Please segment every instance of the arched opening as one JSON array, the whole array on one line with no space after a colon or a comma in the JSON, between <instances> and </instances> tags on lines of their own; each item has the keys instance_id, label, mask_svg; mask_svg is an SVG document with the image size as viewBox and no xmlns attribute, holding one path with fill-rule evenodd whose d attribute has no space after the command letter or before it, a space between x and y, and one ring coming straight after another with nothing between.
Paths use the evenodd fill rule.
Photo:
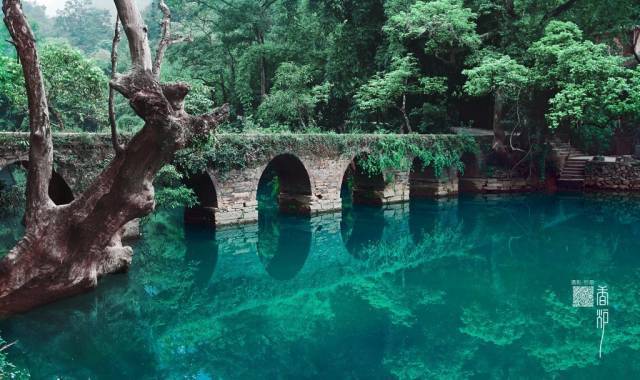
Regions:
<instances>
[{"instance_id":1,"label":"arched opening","mask_svg":"<svg viewBox=\"0 0 640 380\"><path fill-rule=\"evenodd\" d=\"M259 181L257 198L259 211L276 210L276 209L285 214L310 215L311 183L308 173L304 165L296 156L289 154L283 154L272 159L263 172Z\"/></svg>"},{"instance_id":2,"label":"arched opening","mask_svg":"<svg viewBox=\"0 0 640 380\"><path fill-rule=\"evenodd\" d=\"M184 184L188 187L193 190L198 200L198 204L192 207L185 208L184 217L185 224L211 226L215 226L215 212L218 207L218 204L216 188L210 176L205 172L188 177L184 180Z\"/></svg>"},{"instance_id":3,"label":"arched opening","mask_svg":"<svg viewBox=\"0 0 640 380\"><path fill-rule=\"evenodd\" d=\"M461 160L464 166L464 172L462 176L464 178L474 178L482 176L481 169L481 164L478 155L470 152L466 152L462 155Z\"/></svg>"},{"instance_id":4,"label":"arched opening","mask_svg":"<svg viewBox=\"0 0 640 380\"><path fill-rule=\"evenodd\" d=\"M458 190L457 181L458 181L456 168L444 168L438 173L432 165L427 166L420 158L414 158L409 176L410 192L410 199L429 198L435 198L457 194Z\"/></svg>"},{"instance_id":5,"label":"arched opening","mask_svg":"<svg viewBox=\"0 0 640 380\"><path fill-rule=\"evenodd\" d=\"M29 165L29 161L19 161L6 166L0 170L0 180L1 186L5 189L16 188L20 188L20 191L24 190L26 186L27 171ZM72 191L63 177L54 170L53 169L51 179L50 179L48 191L49 196L56 205L63 205L71 203L74 199L74 196Z\"/></svg>"},{"instance_id":6,"label":"arched opening","mask_svg":"<svg viewBox=\"0 0 640 380\"><path fill-rule=\"evenodd\" d=\"M24 234L24 218L26 198L27 175L28 161L19 161L6 166L0 169L0 225L7 227L0 230L0 255L7 253L19 240ZM61 176L53 170L48 191L50 197L55 204L60 205L71 203L74 198L73 194L70 188Z\"/></svg>"},{"instance_id":7,"label":"arched opening","mask_svg":"<svg viewBox=\"0 0 640 380\"><path fill-rule=\"evenodd\" d=\"M71 203L74 199L73 193L72 191L64 179L59 174L54 171L52 174L52 177L50 181L48 190L49 196L56 205L63 205Z\"/></svg>"},{"instance_id":8,"label":"arched opening","mask_svg":"<svg viewBox=\"0 0 640 380\"><path fill-rule=\"evenodd\" d=\"M341 197L343 201L343 208L353 204L381 206L383 202L386 184L382 173L370 173L363 167L363 160L367 158L363 153L354 158L345 171L342 182L341 189Z\"/></svg>"},{"instance_id":9,"label":"arched opening","mask_svg":"<svg viewBox=\"0 0 640 380\"><path fill-rule=\"evenodd\" d=\"M310 218L300 218L288 215L267 214L261 216L259 220L258 244L258 255L268 274L276 280L284 281L293 279L302 269L310 253L311 241L311 231Z\"/></svg>"}]
</instances>

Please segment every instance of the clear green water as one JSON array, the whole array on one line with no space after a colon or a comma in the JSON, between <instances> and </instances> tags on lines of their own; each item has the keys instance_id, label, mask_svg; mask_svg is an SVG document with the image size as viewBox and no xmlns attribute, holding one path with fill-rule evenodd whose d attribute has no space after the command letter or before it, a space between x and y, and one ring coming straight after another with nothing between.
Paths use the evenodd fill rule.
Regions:
<instances>
[{"instance_id":1,"label":"clear green water","mask_svg":"<svg viewBox=\"0 0 640 380\"><path fill-rule=\"evenodd\" d=\"M220 231L183 227L180 214L155 216L147 226L144 239L138 243L131 273L107 278L96 291L1 322L0 328L7 341L18 340L9 357L16 363L29 368L35 379L329 379L450 378L455 379L640 378L640 200L626 198L529 195L491 198L463 198L441 202L418 202L384 209L356 208L346 212L313 218L263 216L259 225ZM602 359L598 358L600 331L596 327L596 308L572 308L572 280L592 280L609 285L609 321L604 338Z\"/></svg>"}]
</instances>

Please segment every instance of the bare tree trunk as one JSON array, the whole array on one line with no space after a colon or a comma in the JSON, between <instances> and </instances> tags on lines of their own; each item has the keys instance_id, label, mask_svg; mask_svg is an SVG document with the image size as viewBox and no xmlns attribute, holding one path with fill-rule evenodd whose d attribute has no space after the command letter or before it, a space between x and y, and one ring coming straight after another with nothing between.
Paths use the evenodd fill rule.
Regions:
<instances>
[{"instance_id":1,"label":"bare tree trunk","mask_svg":"<svg viewBox=\"0 0 640 380\"><path fill-rule=\"evenodd\" d=\"M210 114L196 117L188 115L183 108L183 102L190 88L184 83L161 84L152 71L152 61L145 26L134 0L115 0L118 14L129 43L133 71L123 75L117 75L109 85L128 99L132 108L145 122L144 126L93 182L88 189L69 205L56 206L48 196L48 185L52 174L53 148L47 102L33 34L22 11L20 0L3 0L4 19L18 52L23 69L29 104L30 144L25 222L26 228L25 236L0 262L0 315L7 315L25 310L94 288L101 276L126 270L131 262L132 249L121 245L120 230L129 221L149 214L155 206L152 181L158 170L173 159L175 151L183 147L195 136L207 133L226 117L228 110L226 105Z\"/></svg>"},{"instance_id":2,"label":"bare tree trunk","mask_svg":"<svg viewBox=\"0 0 640 380\"><path fill-rule=\"evenodd\" d=\"M51 110L55 116L56 119L59 125L59 129L61 130L63 130L65 129L65 125L62 116L56 109L52 108Z\"/></svg>"},{"instance_id":3,"label":"bare tree trunk","mask_svg":"<svg viewBox=\"0 0 640 380\"><path fill-rule=\"evenodd\" d=\"M405 133L409 134L412 133L412 129L408 115L406 111L406 94L403 94L402 102L402 106L400 107L396 107L401 113L403 117L404 123L404 128L401 129L401 133Z\"/></svg>"},{"instance_id":4,"label":"bare tree trunk","mask_svg":"<svg viewBox=\"0 0 640 380\"><path fill-rule=\"evenodd\" d=\"M228 97L227 90L225 84L224 72L220 71L219 78L220 78L220 82L222 94L223 103L229 102L228 101ZM214 98L216 97L212 96L212 100L216 99Z\"/></svg>"},{"instance_id":5,"label":"bare tree trunk","mask_svg":"<svg viewBox=\"0 0 640 380\"><path fill-rule=\"evenodd\" d=\"M492 147L494 151L501 154L505 154L507 152L506 141L506 134L502 125L504 112L504 99L500 91L496 91L494 98L493 125L494 138Z\"/></svg>"},{"instance_id":6,"label":"bare tree trunk","mask_svg":"<svg viewBox=\"0 0 640 380\"><path fill-rule=\"evenodd\" d=\"M266 61L264 57L260 57L260 73L261 95L261 99L263 102L266 97L267 91L266 64Z\"/></svg>"},{"instance_id":7,"label":"bare tree trunk","mask_svg":"<svg viewBox=\"0 0 640 380\"><path fill-rule=\"evenodd\" d=\"M264 52L261 52L259 61L260 81L260 88L261 102L266 98L267 90L267 84L266 63L266 59L264 56ZM256 36L257 40L260 45L264 45L264 35L256 28Z\"/></svg>"}]
</instances>

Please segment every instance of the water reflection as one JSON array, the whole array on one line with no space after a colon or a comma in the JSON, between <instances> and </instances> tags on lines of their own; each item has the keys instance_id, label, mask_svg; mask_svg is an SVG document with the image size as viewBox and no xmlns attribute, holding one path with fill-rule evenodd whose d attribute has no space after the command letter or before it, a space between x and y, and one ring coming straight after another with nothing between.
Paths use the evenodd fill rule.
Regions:
<instances>
[{"instance_id":1,"label":"water reflection","mask_svg":"<svg viewBox=\"0 0 640 380\"><path fill-rule=\"evenodd\" d=\"M431 234L438 228L446 228L453 229L458 228L460 222L458 214L458 198L446 198L435 200L424 200L409 202L410 211L408 216L409 220L410 231L414 241L419 242L425 234Z\"/></svg>"},{"instance_id":2,"label":"water reflection","mask_svg":"<svg viewBox=\"0 0 640 380\"><path fill-rule=\"evenodd\" d=\"M275 212L264 211L260 213L258 239L258 255L267 272L272 278L283 281L293 279L303 267L310 253L311 239L311 226L309 218L300 218L284 215L279 215Z\"/></svg>"},{"instance_id":3,"label":"water reflection","mask_svg":"<svg viewBox=\"0 0 640 380\"><path fill-rule=\"evenodd\" d=\"M34 378L92 378L105 379L340 378L640 378L639 350L640 276L637 239L628 212L614 211L619 202L544 196L522 196L497 199L465 198L444 208L427 203L386 208L372 214L370 209L354 209L356 217L346 220L340 213L311 218L260 219L262 224L218 231L212 244L210 234L183 230L180 217L154 217L145 228L145 238L138 246L130 274L108 278L98 290L0 323L4 337L17 343L10 359L31 368ZM571 308L571 283L572 279L593 279L610 284L611 324L604 341L604 361L597 358L599 335L594 326L594 311ZM350 253L344 231L372 242L357 255ZM199 254L198 249L214 253L217 245L217 262L199 266L216 255ZM205 286L198 275L216 268Z\"/></svg>"},{"instance_id":4,"label":"water reflection","mask_svg":"<svg viewBox=\"0 0 640 380\"><path fill-rule=\"evenodd\" d=\"M374 244L381 240L385 226L385 221L383 209L379 207L371 206L363 206L359 207L344 207L342 214L342 219L340 225L342 239L347 250L354 257L360 259L364 259L364 250Z\"/></svg>"},{"instance_id":5,"label":"water reflection","mask_svg":"<svg viewBox=\"0 0 640 380\"><path fill-rule=\"evenodd\" d=\"M188 264L195 266L194 280L194 284L201 286L208 284L215 271L218 259L218 246L215 235L215 231L210 226L204 225L185 225L184 229L186 250L185 259Z\"/></svg>"}]
</instances>

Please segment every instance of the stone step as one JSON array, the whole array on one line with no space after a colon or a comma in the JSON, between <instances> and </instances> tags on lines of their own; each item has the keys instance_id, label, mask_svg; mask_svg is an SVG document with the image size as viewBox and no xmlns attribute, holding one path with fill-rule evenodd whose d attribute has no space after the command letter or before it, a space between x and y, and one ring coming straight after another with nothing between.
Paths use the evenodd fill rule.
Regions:
<instances>
[{"instance_id":1,"label":"stone step","mask_svg":"<svg viewBox=\"0 0 640 380\"><path fill-rule=\"evenodd\" d=\"M560 189L567 190L582 190L584 187L584 182L586 182L582 179L559 179L558 182L558 186Z\"/></svg>"}]
</instances>

